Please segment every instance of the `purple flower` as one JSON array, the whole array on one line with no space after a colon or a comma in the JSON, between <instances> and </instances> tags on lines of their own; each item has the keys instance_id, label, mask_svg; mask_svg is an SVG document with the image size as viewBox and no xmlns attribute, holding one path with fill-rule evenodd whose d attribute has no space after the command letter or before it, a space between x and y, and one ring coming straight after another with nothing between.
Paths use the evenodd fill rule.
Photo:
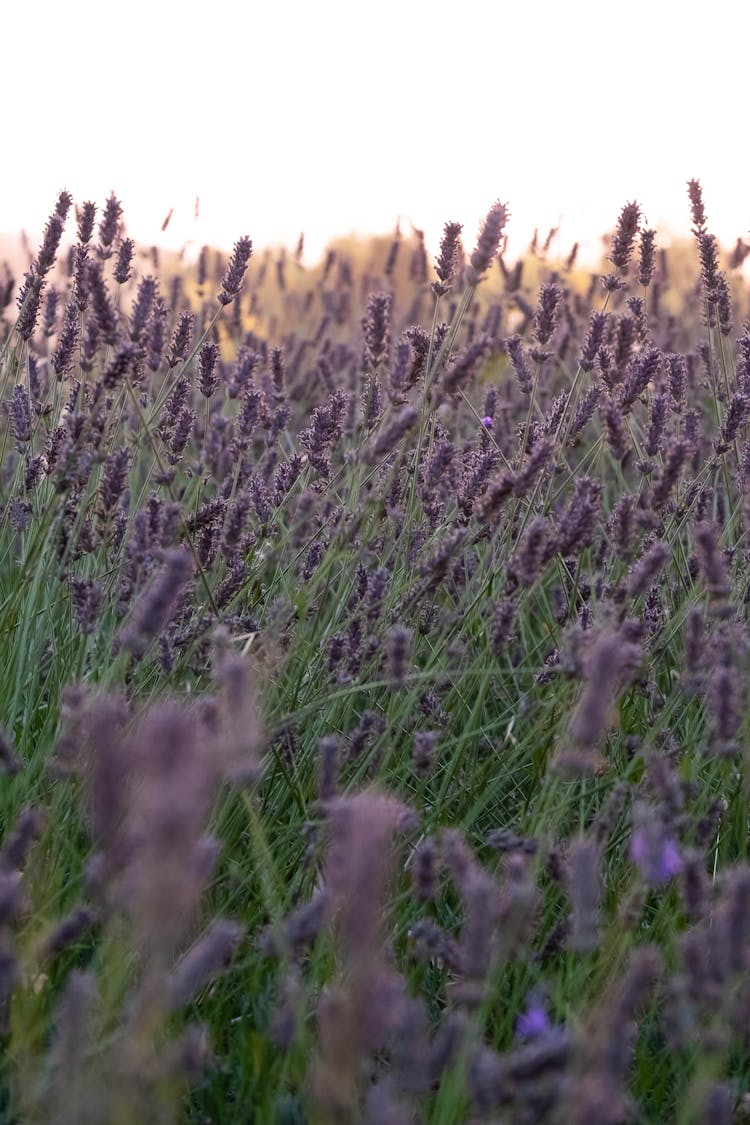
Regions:
<instances>
[{"instance_id":1,"label":"purple flower","mask_svg":"<svg viewBox=\"0 0 750 1125\"><path fill-rule=\"evenodd\" d=\"M191 343L193 334L193 318L191 312L183 311L180 315L172 336L168 356L168 364L170 369L177 365L181 360L185 359Z\"/></svg>"},{"instance_id":2,"label":"purple flower","mask_svg":"<svg viewBox=\"0 0 750 1125\"><path fill-rule=\"evenodd\" d=\"M92 235L95 221L96 207L95 203L91 201L85 201L76 212L78 227L78 238L80 243L84 244L88 243Z\"/></svg>"},{"instance_id":3,"label":"purple flower","mask_svg":"<svg viewBox=\"0 0 750 1125\"><path fill-rule=\"evenodd\" d=\"M637 202L629 202L623 207L619 217L610 255L610 259L618 270L625 271L629 263L640 220L640 208Z\"/></svg>"},{"instance_id":4,"label":"purple flower","mask_svg":"<svg viewBox=\"0 0 750 1125\"><path fill-rule=\"evenodd\" d=\"M366 313L361 322L364 335L363 370L371 370L377 368L380 363L387 364L390 358L390 319L392 304L392 297L389 293L377 291L369 296Z\"/></svg>"},{"instance_id":5,"label":"purple flower","mask_svg":"<svg viewBox=\"0 0 750 1125\"><path fill-rule=\"evenodd\" d=\"M43 280L32 268L25 275L25 280L17 299L19 310L19 315L17 323L17 333L24 341L28 341L35 330L40 308Z\"/></svg>"},{"instance_id":6,"label":"purple flower","mask_svg":"<svg viewBox=\"0 0 750 1125\"><path fill-rule=\"evenodd\" d=\"M218 345L212 341L206 341L201 348L199 355L199 388L202 395L206 398L211 398L218 385L218 375L216 371L216 365L219 354Z\"/></svg>"},{"instance_id":7,"label":"purple flower","mask_svg":"<svg viewBox=\"0 0 750 1125\"><path fill-rule=\"evenodd\" d=\"M114 269L114 277L118 284L125 284L130 278L132 271L132 262L135 249L135 244L133 239L127 238L120 243L117 260Z\"/></svg>"},{"instance_id":8,"label":"purple flower","mask_svg":"<svg viewBox=\"0 0 750 1125\"><path fill-rule=\"evenodd\" d=\"M555 330L559 316L559 306L562 295L559 286L552 282L546 282L541 288L539 296L539 306L535 316L535 328L537 341L542 345L547 344Z\"/></svg>"},{"instance_id":9,"label":"purple flower","mask_svg":"<svg viewBox=\"0 0 750 1125\"><path fill-rule=\"evenodd\" d=\"M491 426L493 420L490 415L485 415L482 419L482 424L487 427Z\"/></svg>"},{"instance_id":10,"label":"purple flower","mask_svg":"<svg viewBox=\"0 0 750 1125\"><path fill-rule=\"evenodd\" d=\"M640 254L638 278L639 283L646 288L650 283L654 272L656 251L655 250L655 231L651 229L645 229L641 231L640 242Z\"/></svg>"},{"instance_id":11,"label":"purple flower","mask_svg":"<svg viewBox=\"0 0 750 1125\"><path fill-rule=\"evenodd\" d=\"M99 253L101 258L109 258L112 252L111 248L118 231L123 206L112 192L105 203L103 216L99 226Z\"/></svg>"},{"instance_id":12,"label":"purple flower","mask_svg":"<svg viewBox=\"0 0 750 1125\"><path fill-rule=\"evenodd\" d=\"M695 226L696 232L704 230L706 222L706 215L703 202L702 193L702 189L699 181L695 179L688 180L688 193L690 201L692 219Z\"/></svg>"},{"instance_id":13,"label":"purple flower","mask_svg":"<svg viewBox=\"0 0 750 1125\"><path fill-rule=\"evenodd\" d=\"M231 303L239 293L243 282L248 263L252 253L252 242L249 237L243 236L236 242L222 282L222 291L218 297L220 304L225 305Z\"/></svg>"},{"instance_id":14,"label":"purple flower","mask_svg":"<svg viewBox=\"0 0 750 1125\"><path fill-rule=\"evenodd\" d=\"M675 839L668 834L667 828L659 816L658 811L643 803L638 803L633 811L634 829L631 837L630 856L643 879L652 886L658 886L667 882L682 870L683 862Z\"/></svg>"},{"instance_id":15,"label":"purple flower","mask_svg":"<svg viewBox=\"0 0 750 1125\"><path fill-rule=\"evenodd\" d=\"M436 296L441 296L450 291L453 283L459 246L459 239L462 228L461 224L454 222L447 222L444 227L444 233L441 241L439 255L435 267L439 282L433 283L432 289Z\"/></svg>"},{"instance_id":16,"label":"purple flower","mask_svg":"<svg viewBox=\"0 0 750 1125\"><path fill-rule=\"evenodd\" d=\"M489 267L497 252L508 216L507 206L497 201L490 209L480 229L476 247L471 256L467 279L469 285L477 285Z\"/></svg>"},{"instance_id":17,"label":"purple flower","mask_svg":"<svg viewBox=\"0 0 750 1125\"><path fill-rule=\"evenodd\" d=\"M532 995L525 1012L518 1019L516 1025L516 1036L527 1038L536 1038L551 1030L551 1024L546 1010L540 998Z\"/></svg>"},{"instance_id":18,"label":"purple flower","mask_svg":"<svg viewBox=\"0 0 750 1125\"><path fill-rule=\"evenodd\" d=\"M31 420L28 396L26 389L21 383L15 387L7 407L10 423L11 432L18 446L23 446L31 440Z\"/></svg>"}]
</instances>

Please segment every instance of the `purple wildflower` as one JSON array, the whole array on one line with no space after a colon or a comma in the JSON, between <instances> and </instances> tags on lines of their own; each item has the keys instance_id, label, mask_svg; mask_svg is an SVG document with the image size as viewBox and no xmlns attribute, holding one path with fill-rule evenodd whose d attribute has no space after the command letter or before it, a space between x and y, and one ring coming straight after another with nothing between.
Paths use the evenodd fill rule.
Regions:
<instances>
[{"instance_id":1,"label":"purple wildflower","mask_svg":"<svg viewBox=\"0 0 750 1125\"><path fill-rule=\"evenodd\" d=\"M538 343L543 346L548 343L554 332L559 318L559 306L562 294L559 286L553 282L546 282L541 288L539 295L539 306L535 316L535 332Z\"/></svg>"},{"instance_id":2,"label":"purple wildflower","mask_svg":"<svg viewBox=\"0 0 750 1125\"><path fill-rule=\"evenodd\" d=\"M131 314L130 336L132 340L139 341L145 331L157 291L157 283L155 278L150 275L141 279Z\"/></svg>"},{"instance_id":3,"label":"purple wildflower","mask_svg":"<svg viewBox=\"0 0 750 1125\"><path fill-rule=\"evenodd\" d=\"M118 232L120 219L122 215L122 206L112 192L105 203L103 216L99 226L99 254L101 258L109 258L112 252L111 247Z\"/></svg>"},{"instance_id":4,"label":"purple wildflower","mask_svg":"<svg viewBox=\"0 0 750 1125\"><path fill-rule=\"evenodd\" d=\"M237 945L243 934L243 927L229 919L218 918L212 924L208 931L183 955L170 975L167 984L170 1010L175 1011L182 1007L202 988L227 969Z\"/></svg>"},{"instance_id":5,"label":"purple wildflower","mask_svg":"<svg viewBox=\"0 0 750 1125\"><path fill-rule=\"evenodd\" d=\"M176 549L165 552L165 566L154 577L134 608L130 621L123 635L123 644L137 656L143 656L151 640L157 636L169 622L172 612L183 589L192 576L193 562L189 553L183 549Z\"/></svg>"},{"instance_id":6,"label":"purple wildflower","mask_svg":"<svg viewBox=\"0 0 750 1125\"><path fill-rule=\"evenodd\" d=\"M21 384L17 384L14 388L8 407L11 433L20 448L31 440L31 420L27 389Z\"/></svg>"},{"instance_id":7,"label":"purple wildflower","mask_svg":"<svg viewBox=\"0 0 750 1125\"><path fill-rule=\"evenodd\" d=\"M173 333L168 352L168 365L170 369L186 358L192 340L193 330L193 318L191 312L185 311L180 314L177 325Z\"/></svg>"},{"instance_id":8,"label":"purple wildflower","mask_svg":"<svg viewBox=\"0 0 750 1125\"><path fill-rule=\"evenodd\" d=\"M655 265L655 231L652 229L642 229L640 239L640 254L638 274L638 283L646 288L650 283L652 278Z\"/></svg>"},{"instance_id":9,"label":"purple wildflower","mask_svg":"<svg viewBox=\"0 0 750 1125\"><path fill-rule=\"evenodd\" d=\"M699 181L695 179L688 180L688 192L691 209L691 216L695 228L694 233L697 233L705 229L706 221L706 217L702 195L702 189Z\"/></svg>"},{"instance_id":10,"label":"purple wildflower","mask_svg":"<svg viewBox=\"0 0 750 1125\"><path fill-rule=\"evenodd\" d=\"M209 340L204 343L199 354L199 385L200 393L207 399L212 396L218 385L218 378L216 367L219 351L217 344Z\"/></svg>"},{"instance_id":11,"label":"purple wildflower","mask_svg":"<svg viewBox=\"0 0 750 1125\"><path fill-rule=\"evenodd\" d=\"M405 681L408 669L409 652L413 636L413 630L397 624L389 630L386 639L386 647L388 663L388 678L396 685L402 685Z\"/></svg>"},{"instance_id":12,"label":"purple wildflower","mask_svg":"<svg viewBox=\"0 0 750 1125\"><path fill-rule=\"evenodd\" d=\"M629 263L640 219L640 208L636 201L625 204L619 217L610 255L610 259L615 267L620 271L625 272Z\"/></svg>"},{"instance_id":13,"label":"purple wildflower","mask_svg":"<svg viewBox=\"0 0 750 1125\"><path fill-rule=\"evenodd\" d=\"M633 811L634 828L631 839L630 856L645 881L652 886L659 886L667 882L682 870L682 860L677 843L669 833L665 824L658 812L644 802L638 802Z\"/></svg>"},{"instance_id":14,"label":"purple wildflower","mask_svg":"<svg viewBox=\"0 0 750 1125\"><path fill-rule=\"evenodd\" d=\"M505 340L505 349L510 358L521 389L525 393L530 393L532 388L532 376L520 336L515 335Z\"/></svg>"},{"instance_id":15,"label":"purple wildflower","mask_svg":"<svg viewBox=\"0 0 750 1125\"><path fill-rule=\"evenodd\" d=\"M35 264L35 271L41 279L45 278L54 264L64 225L64 218L55 211L47 223L43 235L42 243Z\"/></svg>"},{"instance_id":16,"label":"purple wildflower","mask_svg":"<svg viewBox=\"0 0 750 1125\"><path fill-rule=\"evenodd\" d=\"M241 289L248 263L252 253L252 242L249 237L243 236L236 242L222 282L222 290L218 296L219 304L224 305L230 304L237 296Z\"/></svg>"},{"instance_id":17,"label":"purple wildflower","mask_svg":"<svg viewBox=\"0 0 750 1125\"><path fill-rule=\"evenodd\" d=\"M516 1025L516 1035L524 1038L536 1038L543 1035L552 1028L546 1008L540 997L532 995L525 1011L518 1019Z\"/></svg>"},{"instance_id":18,"label":"purple wildflower","mask_svg":"<svg viewBox=\"0 0 750 1125\"><path fill-rule=\"evenodd\" d=\"M453 284L460 233L463 225L455 222L447 222L444 227L443 237L441 241L439 254L435 268L439 281L432 284L432 289L436 296L442 296L449 292Z\"/></svg>"},{"instance_id":19,"label":"purple wildflower","mask_svg":"<svg viewBox=\"0 0 750 1125\"><path fill-rule=\"evenodd\" d=\"M96 212L96 206L94 202L90 201L85 201L77 211L78 237L79 242L83 245L87 244L90 240L92 236L94 227Z\"/></svg>"},{"instance_id":20,"label":"purple wildflower","mask_svg":"<svg viewBox=\"0 0 750 1125\"><path fill-rule=\"evenodd\" d=\"M114 268L113 275L117 284L125 284L130 278L132 271L132 262L135 249L135 244L132 239L127 238L120 243L117 260Z\"/></svg>"},{"instance_id":21,"label":"purple wildflower","mask_svg":"<svg viewBox=\"0 0 750 1125\"><path fill-rule=\"evenodd\" d=\"M498 201L492 206L485 219L480 230L476 247L471 256L467 274L467 284L474 286L478 284L489 267L498 250L503 231L508 217L507 206Z\"/></svg>"},{"instance_id":22,"label":"purple wildflower","mask_svg":"<svg viewBox=\"0 0 750 1125\"><path fill-rule=\"evenodd\" d=\"M363 369L372 371L382 364L388 364L390 356L390 321L392 298L390 294L383 292L377 292L369 295L365 317L361 320L364 336Z\"/></svg>"},{"instance_id":23,"label":"purple wildflower","mask_svg":"<svg viewBox=\"0 0 750 1125\"><path fill-rule=\"evenodd\" d=\"M22 340L27 341L31 338L36 327L40 307L43 284L43 280L33 268L25 274L25 280L21 288L17 301L19 312L16 328L19 336Z\"/></svg>"}]
</instances>

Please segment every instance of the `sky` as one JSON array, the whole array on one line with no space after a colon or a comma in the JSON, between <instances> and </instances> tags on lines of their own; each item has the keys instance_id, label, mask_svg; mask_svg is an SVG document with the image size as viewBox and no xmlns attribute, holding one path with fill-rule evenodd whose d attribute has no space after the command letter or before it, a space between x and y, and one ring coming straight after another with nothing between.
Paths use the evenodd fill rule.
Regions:
<instances>
[{"instance_id":1,"label":"sky","mask_svg":"<svg viewBox=\"0 0 750 1125\"><path fill-rule=\"evenodd\" d=\"M725 0L699 5L691 0L525 0L453 0L275 0L270 4L249 0L130 0L121 7L96 0L38 0L3 8L4 170L0 182L0 231L39 234L61 188L101 203L113 189L123 205L128 232L140 242L196 251L204 243L228 249L240 235L250 235L256 247L283 244L293 248L304 231L307 263L315 261L329 237L388 232L416 224L435 248L446 220L464 222L464 242L470 250L480 221L496 198L510 205L509 251L524 249L534 229L560 225L559 247L564 253L577 240L594 256L624 203L635 198L663 241L689 232L686 180L701 179L710 228L727 246L750 233L744 53L750 30L750 7ZM170 208L174 213L165 233L160 228Z\"/></svg>"}]
</instances>

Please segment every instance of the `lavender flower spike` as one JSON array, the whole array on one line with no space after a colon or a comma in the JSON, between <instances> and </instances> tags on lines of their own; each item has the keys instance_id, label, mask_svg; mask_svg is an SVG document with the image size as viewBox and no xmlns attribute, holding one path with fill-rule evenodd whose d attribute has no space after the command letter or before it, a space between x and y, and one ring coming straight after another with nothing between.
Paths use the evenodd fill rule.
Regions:
<instances>
[{"instance_id":1,"label":"lavender flower spike","mask_svg":"<svg viewBox=\"0 0 750 1125\"><path fill-rule=\"evenodd\" d=\"M626 203L621 212L612 245L612 251L610 255L610 260L616 268L624 272L629 263L640 220L640 208L637 202Z\"/></svg>"},{"instance_id":2,"label":"lavender flower spike","mask_svg":"<svg viewBox=\"0 0 750 1125\"><path fill-rule=\"evenodd\" d=\"M105 259L110 257L112 252L112 245L117 234L122 214L122 206L112 191L105 203L103 216L99 226L99 251L100 257Z\"/></svg>"},{"instance_id":3,"label":"lavender flower spike","mask_svg":"<svg viewBox=\"0 0 750 1125\"><path fill-rule=\"evenodd\" d=\"M467 281L469 285L477 285L487 270L499 248L500 241L508 216L508 206L497 201L491 208L480 230L476 247L471 256L467 274Z\"/></svg>"},{"instance_id":4,"label":"lavender flower spike","mask_svg":"<svg viewBox=\"0 0 750 1125\"><path fill-rule=\"evenodd\" d=\"M443 237L441 241L439 254L435 268L439 281L432 284L432 290L436 296L442 296L449 292L452 286L454 278L457 254L459 247L459 239L462 228L461 224L454 222L447 222L444 227Z\"/></svg>"},{"instance_id":5,"label":"lavender flower spike","mask_svg":"<svg viewBox=\"0 0 750 1125\"><path fill-rule=\"evenodd\" d=\"M219 303L223 305L230 304L240 292L248 263L252 253L252 242L249 237L243 236L235 244L232 255L222 282L222 290L218 297Z\"/></svg>"},{"instance_id":6,"label":"lavender flower spike","mask_svg":"<svg viewBox=\"0 0 750 1125\"><path fill-rule=\"evenodd\" d=\"M532 994L525 1012L518 1019L516 1026L516 1033L519 1037L528 1038L537 1038L550 1030L551 1025L547 1011L540 997Z\"/></svg>"},{"instance_id":7,"label":"lavender flower spike","mask_svg":"<svg viewBox=\"0 0 750 1125\"><path fill-rule=\"evenodd\" d=\"M192 557L186 550L179 548L165 552L165 565L153 578L134 608L130 622L121 635L122 644L139 658L144 655L150 643L167 625L181 590L191 577L193 569Z\"/></svg>"},{"instance_id":8,"label":"lavender flower spike","mask_svg":"<svg viewBox=\"0 0 750 1125\"><path fill-rule=\"evenodd\" d=\"M638 802L633 811L634 828L631 839L630 856L642 877L649 885L658 886L667 882L682 870L682 859L676 841L668 833L666 826L656 810L642 802Z\"/></svg>"}]
</instances>

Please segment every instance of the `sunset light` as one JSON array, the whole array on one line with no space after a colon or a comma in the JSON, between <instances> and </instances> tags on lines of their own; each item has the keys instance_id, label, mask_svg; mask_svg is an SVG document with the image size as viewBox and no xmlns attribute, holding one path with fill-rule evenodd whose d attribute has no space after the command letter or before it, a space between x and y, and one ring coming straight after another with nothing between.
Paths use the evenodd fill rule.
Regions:
<instances>
[{"instance_id":1,"label":"sunset light","mask_svg":"<svg viewBox=\"0 0 750 1125\"><path fill-rule=\"evenodd\" d=\"M110 12L92 0L10 6L3 14L3 39L18 46L4 59L4 83L13 93L13 112L6 112L5 173L0 191L0 232L39 232L59 188L101 202L112 189L122 199L130 234L147 243L230 246L245 231L257 244L294 244L303 230L311 260L331 236L390 232L400 216L423 229L435 247L444 221L456 219L473 232L492 200L500 198L510 206L509 239L520 250L534 231L560 225L561 252L578 239L595 254L625 200L638 199L649 223L663 232L688 233L685 181L701 178L714 233L729 246L750 230L750 198L744 178L744 135L738 114L746 96L746 79L737 52L750 27L746 8L720 0L708 10L670 1L607 5L594 0L518 4L413 0L363 5L338 0L222 3L211 9L192 0L135 0ZM159 228L170 209L173 217L164 235Z\"/></svg>"}]
</instances>

